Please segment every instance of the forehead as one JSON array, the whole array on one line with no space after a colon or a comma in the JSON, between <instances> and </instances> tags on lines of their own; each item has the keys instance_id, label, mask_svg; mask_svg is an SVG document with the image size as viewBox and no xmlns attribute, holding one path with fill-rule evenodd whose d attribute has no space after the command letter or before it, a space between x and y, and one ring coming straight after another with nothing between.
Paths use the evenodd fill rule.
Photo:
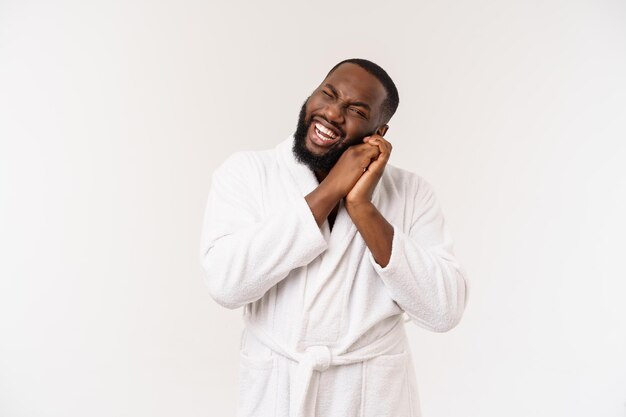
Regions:
<instances>
[{"instance_id":1,"label":"forehead","mask_svg":"<svg viewBox=\"0 0 626 417\"><path fill-rule=\"evenodd\" d=\"M379 108L386 97L386 92L381 82L374 76L358 65L351 63L344 63L335 69L322 83L322 85L328 83L332 85L347 99L355 101L362 101L368 103L373 109Z\"/></svg>"}]
</instances>

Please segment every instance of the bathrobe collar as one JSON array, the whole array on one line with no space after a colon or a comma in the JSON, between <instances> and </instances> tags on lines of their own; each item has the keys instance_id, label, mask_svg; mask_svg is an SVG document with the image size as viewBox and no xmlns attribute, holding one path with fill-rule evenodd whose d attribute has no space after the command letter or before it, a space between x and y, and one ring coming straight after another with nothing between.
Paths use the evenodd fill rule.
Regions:
<instances>
[{"instance_id":1,"label":"bathrobe collar","mask_svg":"<svg viewBox=\"0 0 626 417\"><path fill-rule=\"evenodd\" d=\"M337 346L340 340L343 313L338 304L332 302L344 286L347 262L353 251L360 252L365 244L362 239L355 241L357 234L357 229L346 210L342 198L331 234L328 219L325 220L320 229L325 239L328 243L328 249L321 255L320 264L314 275L307 278L306 300L304 300L302 326L297 337L300 347L304 348L309 345L322 344L329 346ZM292 151L293 141L292 135L278 145L277 149L288 172L293 186L297 187L297 192L292 193L298 198L302 198L315 189L319 184L313 172L305 165L298 161ZM379 186L374 191L372 201L376 205L379 195Z\"/></svg>"}]
</instances>

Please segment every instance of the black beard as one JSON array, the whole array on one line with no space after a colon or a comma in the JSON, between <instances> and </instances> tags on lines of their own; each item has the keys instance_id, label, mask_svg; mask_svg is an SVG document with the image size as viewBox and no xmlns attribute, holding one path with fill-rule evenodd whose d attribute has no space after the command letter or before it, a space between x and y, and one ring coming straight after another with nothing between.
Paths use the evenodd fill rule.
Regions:
<instances>
[{"instance_id":1,"label":"black beard","mask_svg":"<svg viewBox=\"0 0 626 417\"><path fill-rule=\"evenodd\" d=\"M312 117L305 121L307 98L300 111L297 127L294 135L293 152L297 160L308 167L314 172L328 173L336 163L345 150L352 145L362 143L362 138L355 138L351 140L346 139L337 146L330 148L326 153L319 155L312 153L306 146L306 136L312 122Z\"/></svg>"}]
</instances>

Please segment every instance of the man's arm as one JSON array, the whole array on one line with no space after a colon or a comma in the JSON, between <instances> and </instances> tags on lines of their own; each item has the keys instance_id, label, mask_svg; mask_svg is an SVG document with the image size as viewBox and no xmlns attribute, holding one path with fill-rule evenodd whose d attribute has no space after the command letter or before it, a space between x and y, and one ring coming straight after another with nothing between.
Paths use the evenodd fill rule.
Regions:
<instances>
[{"instance_id":1,"label":"man's arm","mask_svg":"<svg viewBox=\"0 0 626 417\"><path fill-rule=\"evenodd\" d=\"M335 190L326 182L322 181L319 186L306 196L305 199L311 210L319 228L323 224L325 220L329 215L342 197L340 192Z\"/></svg>"},{"instance_id":2,"label":"man's arm","mask_svg":"<svg viewBox=\"0 0 626 417\"><path fill-rule=\"evenodd\" d=\"M431 185L422 179L416 186L415 199L410 231L406 232L387 221L371 202L371 196L389 158L392 146L380 136L373 136L365 141L373 146L378 146L381 152L379 158L372 162L367 172L370 176L364 174L346 197L346 208L370 251L370 261L392 297L414 322L423 327L432 331L443 332L451 329L459 322L464 311L468 295L468 285L466 275L453 254L452 239Z\"/></svg>"},{"instance_id":3,"label":"man's arm","mask_svg":"<svg viewBox=\"0 0 626 417\"><path fill-rule=\"evenodd\" d=\"M269 289L287 276L291 270L308 264L327 248L327 244L307 203L304 198L285 198L279 208L264 216L261 205L260 167L251 154L240 152L228 158L214 173L204 215L200 247L200 260L205 273L205 281L213 298L220 304L228 308L234 309L261 298Z\"/></svg>"},{"instance_id":4,"label":"man's arm","mask_svg":"<svg viewBox=\"0 0 626 417\"><path fill-rule=\"evenodd\" d=\"M394 230L392 226L371 202L367 202L354 206L346 203L347 210L359 232L376 261L381 267L385 267L389 262L391 255Z\"/></svg>"},{"instance_id":5,"label":"man's arm","mask_svg":"<svg viewBox=\"0 0 626 417\"><path fill-rule=\"evenodd\" d=\"M391 256L393 233L393 227L371 202L373 192L383 173L392 151L392 145L379 134L365 138L366 144L379 149L379 155L369 166L367 170L346 196L346 209L377 263L383 267L387 265Z\"/></svg>"}]
</instances>

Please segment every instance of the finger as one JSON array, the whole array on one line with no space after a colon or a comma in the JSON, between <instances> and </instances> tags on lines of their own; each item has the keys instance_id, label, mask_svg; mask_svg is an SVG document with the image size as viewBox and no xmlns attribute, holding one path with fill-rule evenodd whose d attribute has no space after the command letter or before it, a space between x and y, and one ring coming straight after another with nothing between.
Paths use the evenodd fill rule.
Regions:
<instances>
[{"instance_id":1,"label":"finger","mask_svg":"<svg viewBox=\"0 0 626 417\"><path fill-rule=\"evenodd\" d=\"M391 143L379 136L378 137L371 139L371 140L367 142L372 145L376 145L380 147L381 153L391 153L392 147Z\"/></svg>"},{"instance_id":2,"label":"finger","mask_svg":"<svg viewBox=\"0 0 626 417\"><path fill-rule=\"evenodd\" d=\"M375 135L366 136L363 138L363 142L368 143L369 143L376 140L377 139L382 138L382 136L374 134Z\"/></svg>"},{"instance_id":3,"label":"finger","mask_svg":"<svg viewBox=\"0 0 626 417\"><path fill-rule=\"evenodd\" d=\"M380 149L379 146L366 143L361 145L357 145L354 147L358 147L358 155L363 156L369 159L373 159L377 158L380 153Z\"/></svg>"},{"instance_id":4,"label":"finger","mask_svg":"<svg viewBox=\"0 0 626 417\"><path fill-rule=\"evenodd\" d=\"M389 149L391 145L389 144L384 144L379 141L375 143L377 148L378 147L380 151L379 156L375 160L371 162L371 164L368 168L368 170L372 167L374 171L381 174L388 161L390 157L390 151ZM374 143L370 144L374 146Z\"/></svg>"},{"instance_id":5,"label":"finger","mask_svg":"<svg viewBox=\"0 0 626 417\"><path fill-rule=\"evenodd\" d=\"M368 166L379 158L380 153L377 149L376 147L371 147L371 150L364 155L363 159L361 159L360 166L363 168Z\"/></svg>"},{"instance_id":6,"label":"finger","mask_svg":"<svg viewBox=\"0 0 626 417\"><path fill-rule=\"evenodd\" d=\"M368 148L368 155L375 159L376 158L380 155L381 151L379 146L377 145L370 145Z\"/></svg>"},{"instance_id":7,"label":"finger","mask_svg":"<svg viewBox=\"0 0 626 417\"><path fill-rule=\"evenodd\" d=\"M387 146L379 140L377 139L370 139L368 142L369 145L373 146L378 148L380 153L385 153L389 152L389 150Z\"/></svg>"},{"instance_id":8,"label":"finger","mask_svg":"<svg viewBox=\"0 0 626 417\"><path fill-rule=\"evenodd\" d=\"M370 138L369 141L374 141L379 142L384 144L388 144L389 142L383 137L379 135L375 135L368 137Z\"/></svg>"}]
</instances>

